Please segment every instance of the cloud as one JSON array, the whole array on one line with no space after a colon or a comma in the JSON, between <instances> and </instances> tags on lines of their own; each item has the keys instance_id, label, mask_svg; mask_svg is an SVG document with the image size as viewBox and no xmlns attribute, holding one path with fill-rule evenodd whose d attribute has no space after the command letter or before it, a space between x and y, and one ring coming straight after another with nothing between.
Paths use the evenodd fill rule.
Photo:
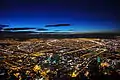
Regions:
<instances>
[{"instance_id":1,"label":"cloud","mask_svg":"<svg viewBox=\"0 0 120 80\"><path fill-rule=\"evenodd\" d=\"M8 27L9 25L0 24L0 27Z\"/></svg>"},{"instance_id":2,"label":"cloud","mask_svg":"<svg viewBox=\"0 0 120 80\"><path fill-rule=\"evenodd\" d=\"M30 31L17 31L15 32L12 33L36 33L38 32Z\"/></svg>"},{"instance_id":3,"label":"cloud","mask_svg":"<svg viewBox=\"0 0 120 80\"><path fill-rule=\"evenodd\" d=\"M53 30L56 31L62 31L60 30Z\"/></svg>"},{"instance_id":4,"label":"cloud","mask_svg":"<svg viewBox=\"0 0 120 80\"><path fill-rule=\"evenodd\" d=\"M40 28L36 30L40 31L47 31L49 29L42 28Z\"/></svg>"},{"instance_id":5,"label":"cloud","mask_svg":"<svg viewBox=\"0 0 120 80\"><path fill-rule=\"evenodd\" d=\"M4 27L8 27L9 25L0 24L0 29L1 31Z\"/></svg>"},{"instance_id":6,"label":"cloud","mask_svg":"<svg viewBox=\"0 0 120 80\"><path fill-rule=\"evenodd\" d=\"M52 25L47 25L44 27L55 27L66 26L70 26L70 24L54 24Z\"/></svg>"},{"instance_id":7,"label":"cloud","mask_svg":"<svg viewBox=\"0 0 120 80\"><path fill-rule=\"evenodd\" d=\"M70 31L75 31L73 29L69 29L71 30L67 30Z\"/></svg>"},{"instance_id":8,"label":"cloud","mask_svg":"<svg viewBox=\"0 0 120 80\"><path fill-rule=\"evenodd\" d=\"M4 28L4 30L26 30L33 29L37 29L35 28Z\"/></svg>"}]
</instances>

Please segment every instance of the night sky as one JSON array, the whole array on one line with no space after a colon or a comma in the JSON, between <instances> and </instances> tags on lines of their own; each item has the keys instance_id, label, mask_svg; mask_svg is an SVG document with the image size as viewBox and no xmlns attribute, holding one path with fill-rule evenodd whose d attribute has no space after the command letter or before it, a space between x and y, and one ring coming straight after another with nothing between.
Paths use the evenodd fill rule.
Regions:
<instances>
[{"instance_id":1,"label":"night sky","mask_svg":"<svg viewBox=\"0 0 120 80\"><path fill-rule=\"evenodd\" d=\"M9 25L10 28L25 28L23 27L35 28L40 29L38 28L47 29L45 32L54 32L58 31L67 32L71 31L78 32L95 32L114 31L119 29L120 22L119 18L120 10L118 4L114 1L116 0L0 0L0 24L5 24ZM48 25L52 25L56 24L70 24L70 26L60 26L54 27L56 26L46 27L44 26Z\"/></svg>"}]
</instances>

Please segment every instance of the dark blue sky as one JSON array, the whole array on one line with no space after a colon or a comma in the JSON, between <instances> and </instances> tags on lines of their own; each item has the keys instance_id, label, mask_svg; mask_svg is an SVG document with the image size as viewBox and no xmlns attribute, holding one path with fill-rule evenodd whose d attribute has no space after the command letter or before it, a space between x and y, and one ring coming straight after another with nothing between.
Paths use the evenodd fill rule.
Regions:
<instances>
[{"instance_id":1,"label":"dark blue sky","mask_svg":"<svg viewBox=\"0 0 120 80\"><path fill-rule=\"evenodd\" d=\"M48 31L60 30L65 31L71 30L71 29L78 32L88 32L113 31L117 30L118 28L117 24L119 24L119 19L117 19L119 14L119 9L115 3L114 0L113 1L107 0L1 0L0 3L1 7L0 8L0 23L3 24L9 24L11 28L12 27L25 27L46 28L45 25L52 24L71 24L71 26L52 27L47 27Z\"/></svg>"}]
</instances>

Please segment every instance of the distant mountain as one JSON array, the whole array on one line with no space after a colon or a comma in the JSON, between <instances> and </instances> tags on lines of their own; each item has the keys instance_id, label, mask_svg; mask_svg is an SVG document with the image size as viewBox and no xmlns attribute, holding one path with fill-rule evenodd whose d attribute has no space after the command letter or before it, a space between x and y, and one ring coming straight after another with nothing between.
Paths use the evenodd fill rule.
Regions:
<instances>
[{"instance_id":1,"label":"distant mountain","mask_svg":"<svg viewBox=\"0 0 120 80\"><path fill-rule=\"evenodd\" d=\"M36 38L115 38L116 36L120 36L120 33L118 32L113 32L115 33L111 32L108 32L104 33L106 32L102 33L104 32L99 33L101 32L97 33L77 33L73 32L75 33L69 32L42 32L38 33L38 32L29 31L25 32L27 31L17 32L13 32L5 31L1 31L0 34L0 39L11 38L23 39Z\"/></svg>"}]
</instances>

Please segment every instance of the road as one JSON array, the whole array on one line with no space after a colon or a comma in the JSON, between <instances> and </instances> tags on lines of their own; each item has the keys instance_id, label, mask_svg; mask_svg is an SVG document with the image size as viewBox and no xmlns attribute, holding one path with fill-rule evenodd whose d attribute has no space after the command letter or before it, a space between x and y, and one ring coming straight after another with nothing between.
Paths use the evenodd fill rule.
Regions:
<instances>
[{"instance_id":1,"label":"road","mask_svg":"<svg viewBox=\"0 0 120 80\"><path fill-rule=\"evenodd\" d=\"M81 72L91 63L94 58L106 51L108 50L104 49L102 50L104 51L101 51L98 53L90 57L89 61L87 60L86 60L81 64L84 65L86 65L81 69L79 70L81 71L77 71L76 75L77 75ZM85 63L86 63L87 64L85 64ZM75 67L76 67L76 66L75 65Z\"/></svg>"}]
</instances>

